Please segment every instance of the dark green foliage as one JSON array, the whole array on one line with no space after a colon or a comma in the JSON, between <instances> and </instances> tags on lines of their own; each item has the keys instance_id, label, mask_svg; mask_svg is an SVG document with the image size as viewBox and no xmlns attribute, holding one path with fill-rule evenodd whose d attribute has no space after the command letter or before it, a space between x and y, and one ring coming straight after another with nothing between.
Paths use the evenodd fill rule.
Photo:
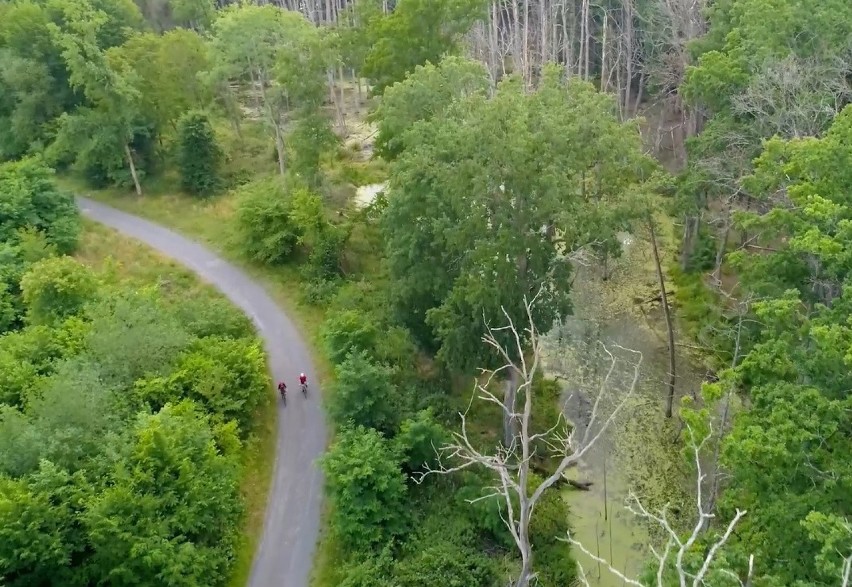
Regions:
<instances>
[{"instance_id":1,"label":"dark green foliage","mask_svg":"<svg viewBox=\"0 0 852 587\"><path fill-rule=\"evenodd\" d=\"M178 142L177 163L181 178L182 189L191 194L201 196L208 196L214 193L220 185L219 166L222 154L207 115L196 110L185 114L178 122Z\"/></svg>"},{"instance_id":2,"label":"dark green foliage","mask_svg":"<svg viewBox=\"0 0 852 587\"><path fill-rule=\"evenodd\" d=\"M473 549L439 540L425 544L412 556L405 558L397 565L394 575L394 584L403 587L491 587L495 585L498 576L493 562L488 557Z\"/></svg>"},{"instance_id":3,"label":"dark green foliage","mask_svg":"<svg viewBox=\"0 0 852 587\"><path fill-rule=\"evenodd\" d=\"M431 411L427 409L417 413L413 418L403 421L394 440L397 452L403 457L403 467L410 472L422 471L425 465L436 466L438 450L442 448L449 438L449 432L436 421Z\"/></svg>"},{"instance_id":4,"label":"dark green foliage","mask_svg":"<svg viewBox=\"0 0 852 587\"><path fill-rule=\"evenodd\" d=\"M543 584L556 585L571 585L576 578L576 566L571 556L571 547L565 540L569 528L568 508L558 490L551 487L542 497L532 515L530 533L534 555L533 566Z\"/></svg>"},{"instance_id":5,"label":"dark green foliage","mask_svg":"<svg viewBox=\"0 0 852 587\"><path fill-rule=\"evenodd\" d=\"M325 471L328 495L332 506L332 522L334 530L345 541L347 548L357 551L367 551L403 533L407 525L406 492L405 475L401 472L399 459L381 435L373 429L344 427L339 431L336 439L322 460L322 466Z\"/></svg>"},{"instance_id":6,"label":"dark green foliage","mask_svg":"<svg viewBox=\"0 0 852 587\"><path fill-rule=\"evenodd\" d=\"M387 367L374 363L368 354L362 351L355 351L349 353L335 370L336 382L328 408L334 422L340 426L351 422L353 425L376 429L388 436L394 433L399 422L400 414L405 408L400 403L400 395L392 381L393 371Z\"/></svg>"}]
</instances>

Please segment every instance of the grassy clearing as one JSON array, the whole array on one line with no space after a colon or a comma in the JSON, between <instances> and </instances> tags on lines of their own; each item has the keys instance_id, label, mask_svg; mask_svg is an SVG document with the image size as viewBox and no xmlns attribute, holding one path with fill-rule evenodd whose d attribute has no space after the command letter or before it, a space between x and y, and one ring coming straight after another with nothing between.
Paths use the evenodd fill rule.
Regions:
<instances>
[{"instance_id":1,"label":"grassy clearing","mask_svg":"<svg viewBox=\"0 0 852 587\"><path fill-rule=\"evenodd\" d=\"M138 242L92 221L86 221L79 249L75 256L82 262L106 276L128 280L141 286L157 284L166 297L175 300L203 297L222 297L215 288L201 281L188 269ZM271 391L255 415L252 430L244 448L241 490L245 502L246 512L243 535L237 549L236 561L230 583L234 587L242 587L247 584L255 549L260 538L267 499L275 458L275 439L277 412L274 408L274 395Z\"/></svg>"}]
</instances>

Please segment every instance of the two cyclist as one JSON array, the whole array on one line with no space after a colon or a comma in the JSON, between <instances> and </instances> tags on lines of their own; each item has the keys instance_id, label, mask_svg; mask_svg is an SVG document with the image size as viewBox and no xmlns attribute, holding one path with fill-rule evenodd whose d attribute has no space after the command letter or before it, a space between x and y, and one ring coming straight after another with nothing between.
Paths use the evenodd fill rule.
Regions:
<instances>
[{"instance_id":1,"label":"two cyclist","mask_svg":"<svg viewBox=\"0 0 852 587\"><path fill-rule=\"evenodd\" d=\"M303 395L307 396L307 378L304 373L300 373L299 378L300 385ZM280 381L277 386L279 392L283 401L286 405L286 393L287 389L286 385L284 381Z\"/></svg>"}]
</instances>

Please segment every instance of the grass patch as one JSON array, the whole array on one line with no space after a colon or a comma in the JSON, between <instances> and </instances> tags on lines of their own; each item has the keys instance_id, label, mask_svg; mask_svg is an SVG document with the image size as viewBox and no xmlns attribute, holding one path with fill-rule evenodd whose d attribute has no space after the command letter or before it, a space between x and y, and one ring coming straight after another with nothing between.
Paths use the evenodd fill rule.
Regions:
<instances>
[{"instance_id":1,"label":"grass patch","mask_svg":"<svg viewBox=\"0 0 852 587\"><path fill-rule=\"evenodd\" d=\"M74 257L108 278L122 279L142 286L157 284L167 299L177 302L189 298L225 298L212 286L203 282L188 269L148 247L111 229L90 220L85 220L79 248ZM262 532L265 509L275 461L275 438L277 415L274 402L275 396L271 391L254 415L251 431L244 447L241 491L246 509L243 532L239 542L230 586L241 587L247 584L255 551Z\"/></svg>"}]
</instances>

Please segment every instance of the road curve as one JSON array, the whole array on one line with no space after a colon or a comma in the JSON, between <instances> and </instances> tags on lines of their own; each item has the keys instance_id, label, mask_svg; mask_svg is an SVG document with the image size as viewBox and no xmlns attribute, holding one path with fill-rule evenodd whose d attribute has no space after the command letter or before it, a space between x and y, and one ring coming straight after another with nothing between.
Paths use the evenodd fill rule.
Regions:
<instances>
[{"instance_id":1,"label":"road curve","mask_svg":"<svg viewBox=\"0 0 852 587\"><path fill-rule=\"evenodd\" d=\"M197 243L151 222L79 196L77 202L84 215L148 245L189 268L221 291L253 320L265 343L274 380L285 380L290 391L286 408L277 400L278 420L274 474L265 515L263 535L254 559L249 583L250 587L307 587L319 533L323 480L316 460L325 449L327 438L318 386L312 384L306 400L298 391L297 376L303 370L311 383L318 380L307 348L294 324L262 288L241 270L223 260Z\"/></svg>"}]
</instances>

